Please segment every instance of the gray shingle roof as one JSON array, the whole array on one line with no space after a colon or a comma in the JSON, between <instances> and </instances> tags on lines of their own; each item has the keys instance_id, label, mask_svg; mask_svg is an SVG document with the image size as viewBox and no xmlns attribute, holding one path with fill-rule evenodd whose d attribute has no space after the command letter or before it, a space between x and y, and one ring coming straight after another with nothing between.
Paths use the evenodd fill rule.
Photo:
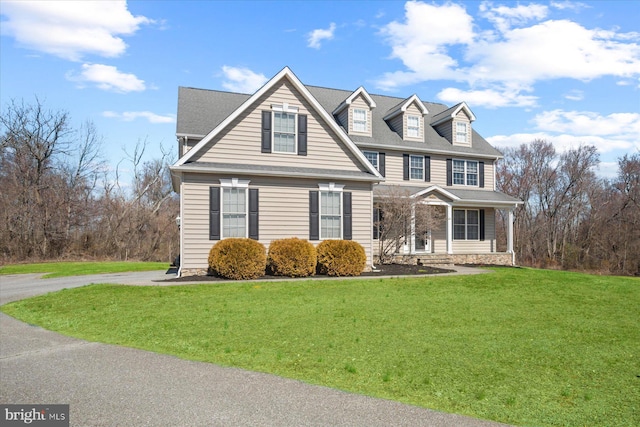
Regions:
<instances>
[{"instance_id":1,"label":"gray shingle roof","mask_svg":"<svg viewBox=\"0 0 640 427\"><path fill-rule=\"evenodd\" d=\"M467 189L452 187L438 187L443 190L461 199L458 204L477 202L488 205L494 204L499 205L518 204L523 202L518 199L497 191L490 191L478 189ZM423 186L402 186L401 189L405 190L412 195L420 192L432 186L427 183ZM374 187L374 194L380 195L385 193L398 186L383 184Z\"/></svg>"},{"instance_id":2,"label":"gray shingle roof","mask_svg":"<svg viewBox=\"0 0 640 427\"><path fill-rule=\"evenodd\" d=\"M386 114L406 101L405 99L383 95L370 95L377 105L372 111L372 137L350 135L351 139L360 147L376 147L380 149L401 150L440 153L446 152L462 155L477 155L496 158L501 157L501 153L493 147L475 131L472 132L472 147L454 146L436 132L434 128L428 124L432 122L434 117L450 109L442 104L422 101L429 113L425 116L424 142L405 141L382 119ZM192 88L180 86L178 97L177 136L183 135L204 137L252 95ZM351 91L311 86L306 86L309 91L329 114L354 92Z\"/></svg>"},{"instance_id":3,"label":"gray shingle roof","mask_svg":"<svg viewBox=\"0 0 640 427\"><path fill-rule=\"evenodd\" d=\"M376 182L380 182L379 178L370 173L361 171L324 169L303 167L293 167L274 165L251 165L211 162L191 162L176 168L178 170L197 172L212 172L227 173L231 172L244 175L257 175L318 178L325 179L362 180Z\"/></svg>"}]
</instances>

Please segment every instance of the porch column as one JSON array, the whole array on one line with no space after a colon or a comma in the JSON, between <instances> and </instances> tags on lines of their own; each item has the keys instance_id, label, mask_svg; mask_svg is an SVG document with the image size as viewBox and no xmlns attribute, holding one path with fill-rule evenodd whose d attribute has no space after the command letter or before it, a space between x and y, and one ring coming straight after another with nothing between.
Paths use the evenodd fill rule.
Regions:
<instances>
[{"instance_id":1,"label":"porch column","mask_svg":"<svg viewBox=\"0 0 640 427\"><path fill-rule=\"evenodd\" d=\"M508 213L508 224L507 245L507 251L508 253L512 253L514 252L513 247L513 220L514 222L513 210L509 208Z\"/></svg>"},{"instance_id":2,"label":"porch column","mask_svg":"<svg viewBox=\"0 0 640 427\"><path fill-rule=\"evenodd\" d=\"M453 210L451 204L447 204L447 219L446 246L447 254L452 254L453 252L452 246L453 226Z\"/></svg>"}]
</instances>

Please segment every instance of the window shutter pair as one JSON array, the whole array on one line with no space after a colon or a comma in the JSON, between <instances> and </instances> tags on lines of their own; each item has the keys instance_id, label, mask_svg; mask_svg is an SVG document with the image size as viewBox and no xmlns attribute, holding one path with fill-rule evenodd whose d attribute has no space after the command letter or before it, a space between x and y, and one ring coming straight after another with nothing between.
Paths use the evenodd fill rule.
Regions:
<instances>
[{"instance_id":1,"label":"window shutter pair","mask_svg":"<svg viewBox=\"0 0 640 427\"><path fill-rule=\"evenodd\" d=\"M319 195L319 191L314 190L309 192L309 240L320 240L320 218ZM352 192L343 192L343 216L342 220L343 224L343 240L352 240Z\"/></svg>"},{"instance_id":2,"label":"window shutter pair","mask_svg":"<svg viewBox=\"0 0 640 427\"><path fill-rule=\"evenodd\" d=\"M410 154L403 154L403 180L410 180ZM424 182L430 182L431 180L430 160L430 156L424 156Z\"/></svg>"},{"instance_id":3,"label":"window shutter pair","mask_svg":"<svg viewBox=\"0 0 640 427\"><path fill-rule=\"evenodd\" d=\"M221 216L220 197L221 187L210 187L210 204L209 227L209 240L221 240ZM255 240L259 239L259 189L249 189L249 207L248 211L249 227L248 237Z\"/></svg>"},{"instance_id":4,"label":"window shutter pair","mask_svg":"<svg viewBox=\"0 0 640 427\"><path fill-rule=\"evenodd\" d=\"M262 111L262 124L261 153L272 153L272 140L271 142L272 126L272 115L271 111ZM307 115L298 114L297 134L298 148L298 155L305 156L307 155Z\"/></svg>"}]
</instances>

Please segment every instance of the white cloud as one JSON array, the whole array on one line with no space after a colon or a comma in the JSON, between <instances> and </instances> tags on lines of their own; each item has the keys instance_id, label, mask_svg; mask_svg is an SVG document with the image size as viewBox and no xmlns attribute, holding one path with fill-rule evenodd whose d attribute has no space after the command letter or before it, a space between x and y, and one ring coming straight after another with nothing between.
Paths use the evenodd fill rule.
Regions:
<instances>
[{"instance_id":1,"label":"white cloud","mask_svg":"<svg viewBox=\"0 0 640 427\"><path fill-rule=\"evenodd\" d=\"M154 22L143 16L133 16L127 8L126 1L24 1L14 2L4 1L2 11L6 19L2 23L2 34L14 37L18 43L24 47L74 61L80 61L85 54L91 54L107 57L115 57L123 54L126 49L126 44L120 36L133 35L141 25Z\"/></svg>"},{"instance_id":2,"label":"white cloud","mask_svg":"<svg viewBox=\"0 0 640 427\"><path fill-rule=\"evenodd\" d=\"M382 28L381 33L391 46L391 57L402 60L405 69L385 73L375 83L378 88L387 90L431 80L449 80L468 85L473 90L452 92L452 88L441 94L448 99L464 92L481 100L485 99L490 107L507 105L530 106L533 100L526 92L530 92L534 84L540 81L566 78L586 81L610 75L622 80L636 80L640 74L640 36L637 32L621 33L617 29L607 30L588 28L569 20L548 20L549 7L541 5L494 6L491 2L481 3L479 19L485 19L494 29L483 29L462 6L450 3L435 5L410 0L405 6L404 20L390 22ZM551 5L555 8L568 7L567 3Z\"/></svg>"},{"instance_id":3,"label":"white cloud","mask_svg":"<svg viewBox=\"0 0 640 427\"><path fill-rule=\"evenodd\" d=\"M447 52L447 46L470 44L473 40L473 19L462 6L454 4L447 4L440 6L410 1L405 4L405 22L393 21L382 28L381 32L392 46L392 53L391 57L400 59L418 81L437 79L455 79L458 72L456 68L459 63ZM379 82L378 87L388 88L406 84L406 74L387 73ZM394 76L402 78L396 85L393 81Z\"/></svg>"},{"instance_id":4,"label":"white cloud","mask_svg":"<svg viewBox=\"0 0 640 427\"><path fill-rule=\"evenodd\" d=\"M535 116L533 120L539 130L561 133L568 133L576 135L596 135L600 136L615 135L625 136L626 139L640 141L640 113L614 113L604 116L595 112L553 110L543 112Z\"/></svg>"},{"instance_id":5,"label":"white cloud","mask_svg":"<svg viewBox=\"0 0 640 427\"><path fill-rule=\"evenodd\" d=\"M140 118L146 119L149 123L156 124L176 123L176 118L174 114L159 115L148 111L139 111L125 112L119 113L111 111L105 111L101 114L105 117L118 119L123 121L130 122Z\"/></svg>"},{"instance_id":6,"label":"white cloud","mask_svg":"<svg viewBox=\"0 0 640 427\"><path fill-rule=\"evenodd\" d=\"M334 38L334 34L336 27L336 23L331 23L328 29L316 29L312 31L308 34L308 44L307 46L312 48L319 49L323 40L331 40Z\"/></svg>"},{"instance_id":7,"label":"white cloud","mask_svg":"<svg viewBox=\"0 0 640 427\"><path fill-rule=\"evenodd\" d=\"M487 108L512 107L531 107L536 105L538 98L535 96L522 94L519 88L514 89L502 88L497 89L493 88L480 90L470 90L466 91L455 88L445 88L437 94L437 98L449 104L455 104L464 101L472 105L481 105Z\"/></svg>"},{"instance_id":8,"label":"white cloud","mask_svg":"<svg viewBox=\"0 0 640 427\"><path fill-rule=\"evenodd\" d=\"M227 80L222 83L222 86L230 91L244 93L253 93L265 84L269 80L265 75L256 73L247 68L235 67L224 65L222 69L224 76Z\"/></svg>"},{"instance_id":9,"label":"white cloud","mask_svg":"<svg viewBox=\"0 0 640 427\"><path fill-rule=\"evenodd\" d=\"M617 164L608 161L634 150L640 150L640 113L615 113L604 116L594 112L553 110L543 112L535 116L534 120L536 131L531 133L520 133L509 135L497 135L486 138L492 145L499 147L517 147L523 144L528 144L538 138L552 143L555 148L560 152L585 144L595 146L598 151L606 159L601 164L599 174L604 177L610 177L617 169Z\"/></svg>"},{"instance_id":10,"label":"white cloud","mask_svg":"<svg viewBox=\"0 0 640 427\"><path fill-rule=\"evenodd\" d=\"M570 91L564 95L565 98L572 101L580 101L584 99L584 92L579 90L572 90Z\"/></svg>"},{"instance_id":11,"label":"white cloud","mask_svg":"<svg viewBox=\"0 0 640 427\"><path fill-rule=\"evenodd\" d=\"M522 5L519 4L515 7L511 7L503 6L493 7L493 4L489 2L482 2L479 9L481 15L494 24L497 29L501 32L505 32L514 26L520 26L531 20L540 20L545 18L548 14L548 6L536 4Z\"/></svg>"},{"instance_id":12,"label":"white cloud","mask_svg":"<svg viewBox=\"0 0 640 427\"><path fill-rule=\"evenodd\" d=\"M67 79L76 82L79 87L85 87L87 83L94 84L99 88L103 90L123 93L144 91L146 88L145 82L137 77L133 74L120 72L116 67L102 64L83 64L80 74L76 74L73 72L67 73Z\"/></svg>"}]
</instances>

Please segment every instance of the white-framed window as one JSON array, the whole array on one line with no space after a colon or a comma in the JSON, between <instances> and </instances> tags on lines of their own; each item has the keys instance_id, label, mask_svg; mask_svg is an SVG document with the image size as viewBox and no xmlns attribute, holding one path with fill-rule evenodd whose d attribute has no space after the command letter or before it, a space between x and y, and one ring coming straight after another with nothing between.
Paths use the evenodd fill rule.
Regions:
<instances>
[{"instance_id":1,"label":"white-framed window","mask_svg":"<svg viewBox=\"0 0 640 427\"><path fill-rule=\"evenodd\" d=\"M459 160L453 159L453 184L457 185L478 186L478 161L471 161Z\"/></svg>"},{"instance_id":2,"label":"white-framed window","mask_svg":"<svg viewBox=\"0 0 640 427\"><path fill-rule=\"evenodd\" d=\"M363 151L363 153L366 158L376 169L377 170L379 170L379 154L378 152L368 151Z\"/></svg>"},{"instance_id":3,"label":"white-framed window","mask_svg":"<svg viewBox=\"0 0 640 427\"><path fill-rule=\"evenodd\" d=\"M461 122L456 122L456 143L460 143L467 144L468 142L467 133L468 135L468 128L467 123Z\"/></svg>"},{"instance_id":4,"label":"white-framed window","mask_svg":"<svg viewBox=\"0 0 640 427\"><path fill-rule=\"evenodd\" d=\"M235 178L233 179L220 179L222 189L221 194L222 201L221 206L222 221L221 234L221 238L236 237L247 237L248 205L248 188L249 180L240 180Z\"/></svg>"},{"instance_id":5,"label":"white-framed window","mask_svg":"<svg viewBox=\"0 0 640 427\"><path fill-rule=\"evenodd\" d=\"M366 109L353 109L353 131L358 132L368 132L368 115Z\"/></svg>"},{"instance_id":6,"label":"white-framed window","mask_svg":"<svg viewBox=\"0 0 640 427\"><path fill-rule=\"evenodd\" d=\"M319 184L320 194L320 239L342 239L342 191L344 186L331 183L329 184Z\"/></svg>"},{"instance_id":7,"label":"white-framed window","mask_svg":"<svg viewBox=\"0 0 640 427\"><path fill-rule=\"evenodd\" d=\"M407 136L410 137L416 137L416 138L420 136L420 117L416 116L407 116Z\"/></svg>"},{"instance_id":8,"label":"white-framed window","mask_svg":"<svg viewBox=\"0 0 640 427\"><path fill-rule=\"evenodd\" d=\"M273 142L273 152L290 153L296 153L296 114L282 111L274 111Z\"/></svg>"},{"instance_id":9,"label":"white-framed window","mask_svg":"<svg viewBox=\"0 0 640 427\"><path fill-rule=\"evenodd\" d=\"M409 161L409 175L410 179L415 180L424 180L424 156L415 155L411 155Z\"/></svg>"},{"instance_id":10,"label":"white-framed window","mask_svg":"<svg viewBox=\"0 0 640 427\"><path fill-rule=\"evenodd\" d=\"M479 210L454 209L453 228L454 233L453 240L479 240Z\"/></svg>"}]
</instances>

